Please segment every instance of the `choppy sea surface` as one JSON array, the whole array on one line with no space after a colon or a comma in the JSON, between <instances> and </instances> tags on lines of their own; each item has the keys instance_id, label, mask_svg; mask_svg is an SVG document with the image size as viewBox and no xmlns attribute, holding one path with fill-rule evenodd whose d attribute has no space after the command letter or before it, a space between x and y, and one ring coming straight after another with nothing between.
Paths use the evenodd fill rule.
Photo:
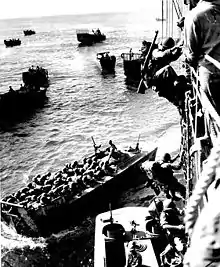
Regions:
<instances>
[{"instance_id":1,"label":"choppy sea surface","mask_svg":"<svg viewBox=\"0 0 220 267\"><path fill-rule=\"evenodd\" d=\"M126 86L121 53L128 52L130 48L138 52L144 39L151 41L159 25L155 18L157 14L150 11L143 16L137 13L126 13L91 15L75 15L35 18L0 20L0 93L7 92L9 84L16 89L22 83L21 74L32 65L42 66L48 70L51 84L47 92L48 100L43 107L37 109L20 120L13 122L7 121L0 129L0 162L1 196L14 192L23 186L36 175L49 171L54 172L64 167L64 165L93 152L92 135L97 144L107 144L110 139L117 145L124 147L136 144L139 134L140 136L140 146L143 150L147 150L159 141L161 136L178 126L179 120L177 110L167 100L160 98L150 88L144 95L136 94L136 89ZM1 229L4 266L75 266L70 260L58 258L51 259L44 251L46 245L44 239L35 239L25 238L15 234L12 230L2 224ZM107 36L106 41L90 46L79 47L76 37L76 30L82 28L94 29L99 28ZM116 66L114 75L102 75L96 56L97 52L109 51L116 56ZM20 38L22 45L11 48L5 48L3 40L8 38ZM35 29L36 35L24 37L23 29ZM71 237L77 235L77 228L69 233ZM29 258L35 259L30 263ZM53 252L59 248L52 248ZM20 257L20 261L15 260ZM169 146L169 140L166 145Z\"/></svg>"}]
</instances>

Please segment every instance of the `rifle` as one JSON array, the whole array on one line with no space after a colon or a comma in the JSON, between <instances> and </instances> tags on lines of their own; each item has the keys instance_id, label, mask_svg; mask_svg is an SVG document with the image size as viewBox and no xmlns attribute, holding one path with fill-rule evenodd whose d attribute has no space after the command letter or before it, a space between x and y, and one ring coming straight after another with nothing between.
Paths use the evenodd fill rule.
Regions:
<instances>
[{"instance_id":1,"label":"rifle","mask_svg":"<svg viewBox=\"0 0 220 267\"><path fill-rule=\"evenodd\" d=\"M155 32L155 35L152 43L151 44L150 49L149 47L148 53L146 57L143 65L142 74L142 78L139 84L138 88L137 93L143 93L141 94L145 93L145 86L143 86L144 77L143 77L144 75L143 74L148 66L150 59L151 59L153 50L157 37L159 31L157 29Z\"/></svg>"},{"instance_id":2,"label":"rifle","mask_svg":"<svg viewBox=\"0 0 220 267\"><path fill-rule=\"evenodd\" d=\"M97 146L94 140L93 135L91 138L93 142L93 146L96 154L97 150L97 149L101 147L101 145Z\"/></svg>"}]
</instances>

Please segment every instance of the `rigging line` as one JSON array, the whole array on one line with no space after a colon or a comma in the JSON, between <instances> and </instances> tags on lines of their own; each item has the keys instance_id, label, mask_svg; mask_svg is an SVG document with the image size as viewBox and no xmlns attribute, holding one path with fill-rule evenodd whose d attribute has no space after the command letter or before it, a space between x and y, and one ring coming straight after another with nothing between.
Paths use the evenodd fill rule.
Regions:
<instances>
[{"instance_id":1,"label":"rigging line","mask_svg":"<svg viewBox=\"0 0 220 267\"><path fill-rule=\"evenodd\" d=\"M182 13L183 10L183 6L181 9L180 5L180 1L179 0L175 0L179 11L181 18L182 16L183 11Z\"/></svg>"},{"instance_id":2,"label":"rigging line","mask_svg":"<svg viewBox=\"0 0 220 267\"><path fill-rule=\"evenodd\" d=\"M182 17L182 13L178 0L173 0L173 2L174 2L176 7L178 11L179 16L178 19Z\"/></svg>"},{"instance_id":3,"label":"rigging line","mask_svg":"<svg viewBox=\"0 0 220 267\"><path fill-rule=\"evenodd\" d=\"M215 262L215 260L214 260L210 262L204 267L207 267L211 265L211 264Z\"/></svg>"},{"instance_id":4,"label":"rigging line","mask_svg":"<svg viewBox=\"0 0 220 267\"><path fill-rule=\"evenodd\" d=\"M174 6L177 16L177 17L179 20L181 16L180 15L179 11L176 6L176 4L174 0L172 0L172 2Z\"/></svg>"},{"instance_id":5,"label":"rigging line","mask_svg":"<svg viewBox=\"0 0 220 267\"><path fill-rule=\"evenodd\" d=\"M174 7L173 2L171 2L171 13L172 17L171 30L171 35L173 38L173 21L174 19L173 12L174 14L173 9L173 5Z\"/></svg>"},{"instance_id":6,"label":"rigging line","mask_svg":"<svg viewBox=\"0 0 220 267\"><path fill-rule=\"evenodd\" d=\"M169 31L168 27L169 25L168 18L168 0L166 0L166 37L168 37L168 29Z\"/></svg>"},{"instance_id":7,"label":"rigging line","mask_svg":"<svg viewBox=\"0 0 220 267\"><path fill-rule=\"evenodd\" d=\"M210 62L214 64L219 70L220 68L220 62L219 62L213 58L208 55L205 55L205 59L206 59Z\"/></svg>"},{"instance_id":8,"label":"rigging line","mask_svg":"<svg viewBox=\"0 0 220 267\"><path fill-rule=\"evenodd\" d=\"M164 36L163 35L164 35L163 31L164 27L164 0L162 0L162 39L162 41Z\"/></svg>"},{"instance_id":9,"label":"rigging line","mask_svg":"<svg viewBox=\"0 0 220 267\"><path fill-rule=\"evenodd\" d=\"M169 23L170 28L169 26L170 31L169 32L169 36L172 36L173 38L172 31L173 24L172 17L173 17L172 10L173 12L172 7L172 3L173 2L169 1L169 14L170 20L169 18L170 25Z\"/></svg>"}]
</instances>

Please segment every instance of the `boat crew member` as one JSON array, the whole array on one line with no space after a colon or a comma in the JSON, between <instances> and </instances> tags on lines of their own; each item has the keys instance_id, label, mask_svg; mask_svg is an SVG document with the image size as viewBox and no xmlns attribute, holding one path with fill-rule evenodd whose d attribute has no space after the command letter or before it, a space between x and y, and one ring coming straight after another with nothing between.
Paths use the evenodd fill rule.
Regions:
<instances>
[{"instance_id":1,"label":"boat crew member","mask_svg":"<svg viewBox=\"0 0 220 267\"><path fill-rule=\"evenodd\" d=\"M213 64L204 58L205 53L210 56L217 61L220 62L220 38L219 34L220 24L220 0L201 0L196 7L191 10L187 15L185 21L185 43L187 48L186 55L186 61L194 68L199 70L199 73L201 89L206 93L212 104L220 116L220 99L219 95L220 79L220 70Z\"/></svg>"},{"instance_id":2,"label":"boat crew member","mask_svg":"<svg viewBox=\"0 0 220 267\"><path fill-rule=\"evenodd\" d=\"M168 267L172 266L181 267L183 262L183 254L176 249L175 245L171 244L168 244L162 253L160 253L160 256L161 266Z\"/></svg>"},{"instance_id":3,"label":"boat crew member","mask_svg":"<svg viewBox=\"0 0 220 267\"><path fill-rule=\"evenodd\" d=\"M117 146L116 148L115 143L114 145L111 139L109 142L109 144L110 146L113 151L113 152L117 151Z\"/></svg>"},{"instance_id":4,"label":"boat crew member","mask_svg":"<svg viewBox=\"0 0 220 267\"><path fill-rule=\"evenodd\" d=\"M185 229L181 219L181 215L175 204L172 200L168 199L166 199L163 203L163 210L160 215L160 223L163 229L166 231L167 235L168 244L164 250L160 255L160 258L163 264L165 263L165 259L169 261L167 263L178 259L178 262L182 263L183 257L184 252L185 254L186 248L186 236L184 230Z\"/></svg>"},{"instance_id":5,"label":"boat crew member","mask_svg":"<svg viewBox=\"0 0 220 267\"><path fill-rule=\"evenodd\" d=\"M142 265L142 258L141 254L137 251L137 246L135 242L132 242L128 256L128 260L127 267L141 267Z\"/></svg>"}]
</instances>

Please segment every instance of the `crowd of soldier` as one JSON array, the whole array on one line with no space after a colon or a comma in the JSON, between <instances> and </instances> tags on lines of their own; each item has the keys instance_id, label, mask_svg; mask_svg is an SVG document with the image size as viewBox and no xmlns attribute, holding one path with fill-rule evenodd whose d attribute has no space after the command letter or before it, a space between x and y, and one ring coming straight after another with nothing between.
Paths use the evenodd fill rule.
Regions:
<instances>
[{"instance_id":1,"label":"crowd of soldier","mask_svg":"<svg viewBox=\"0 0 220 267\"><path fill-rule=\"evenodd\" d=\"M59 171L53 175L49 172L44 175L38 175L25 187L19 190L15 193L11 195L6 196L2 201L21 205L29 209L36 208L40 206L49 205L53 204L56 199L64 199L64 201L68 200L73 199L74 196L79 195L80 196L86 188L93 187L104 182L103 178L108 175L112 174L116 171L116 167L115 163L110 163L101 159L108 157L110 153L112 153L111 149L107 149L103 151L97 151L95 155L88 158L84 158L82 164L77 161L72 164L67 164L63 170ZM2 205L2 210L8 211L9 205Z\"/></svg>"},{"instance_id":2,"label":"crowd of soldier","mask_svg":"<svg viewBox=\"0 0 220 267\"><path fill-rule=\"evenodd\" d=\"M36 81L40 78L44 79L45 81L48 80L48 71L45 69L41 67L37 66L35 67L32 65L28 70L29 74L33 76L32 77L31 80L27 83L24 84L20 84L20 86L19 90L15 90L11 87L13 86L9 86L9 93L11 94L29 92L35 90L39 90L39 86L36 85Z\"/></svg>"}]
</instances>

